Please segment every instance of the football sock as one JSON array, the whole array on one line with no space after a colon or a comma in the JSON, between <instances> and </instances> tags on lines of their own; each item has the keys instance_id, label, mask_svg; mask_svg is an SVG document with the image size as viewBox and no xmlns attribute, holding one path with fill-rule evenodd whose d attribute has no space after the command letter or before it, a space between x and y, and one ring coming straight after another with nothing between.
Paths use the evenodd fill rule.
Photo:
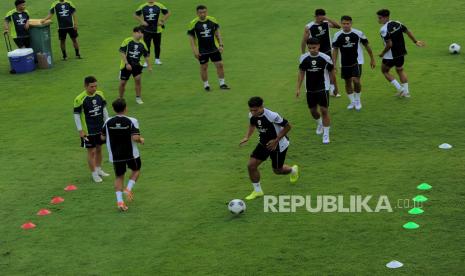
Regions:
<instances>
[{"instance_id":1,"label":"football sock","mask_svg":"<svg viewBox=\"0 0 465 276\"><path fill-rule=\"evenodd\" d=\"M80 56L80 52L79 49L75 49L75 52L76 56Z\"/></svg>"},{"instance_id":2,"label":"football sock","mask_svg":"<svg viewBox=\"0 0 465 276\"><path fill-rule=\"evenodd\" d=\"M209 82L207 81L204 82L204 87L208 87L209 86Z\"/></svg>"},{"instance_id":3,"label":"football sock","mask_svg":"<svg viewBox=\"0 0 465 276\"><path fill-rule=\"evenodd\" d=\"M317 123L317 125L322 125L322 119L320 116L320 118L315 120Z\"/></svg>"},{"instance_id":4,"label":"football sock","mask_svg":"<svg viewBox=\"0 0 465 276\"><path fill-rule=\"evenodd\" d=\"M402 87L396 79L395 79L391 81L391 84L395 86L395 87L398 91L402 90Z\"/></svg>"},{"instance_id":5,"label":"football sock","mask_svg":"<svg viewBox=\"0 0 465 276\"><path fill-rule=\"evenodd\" d=\"M257 192L262 192L260 184L260 182L256 183L252 183L254 187L254 191Z\"/></svg>"},{"instance_id":6,"label":"football sock","mask_svg":"<svg viewBox=\"0 0 465 276\"><path fill-rule=\"evenodd\" d=\"M224 85L225 83L225 79L219 79L219 81L220 85Z\"/></svg>"},{"instance_id":7,"label":"football sock","mask_svg":"<svg viewBox=\"0 0 465 276\"><path fill-rule=\"evenodd\" d=\"M130 191L134 188L132 187L137 183L133 180L131 178L128 182L127 186L127 190Z\"/></svg>"},{"instance_id":8,"label":"football sock","mask_svg":"<svg viewBox=\"0 0 465 276\"><path fill-rule=\"evenodd\" d=\"M335 86L333 85L335 84L330 84L330 90L329 90L331 94L334 93Z\"/></svg>"},{"instance_id":9,"label":"football sock","mask_svg":"<svg viewBox=\"0 0 465 276\"><path fill-rule=\"evenodd\" d=\"M329 126L327 127L323 127L324 133L324 135L329 135L330 127Z\"/></svg>"},{"instance_id":10,"label":"football sock","mask_svg":"<svg viewBox=\"0 0 465 276\"><path fill-rule=\"evenodd\" d=\"M123 192L121 191L117 191L116 194L117 202L119 203L124 202L123 199Z\"/></svg>"},{"instance_id":11,"label":"football sock","mask_svg":"<svg viewBox=\"0 0 465 276\"><path fill-rule=\"evenodd\" d=\"M404 89L405 92L408 93L409 93L409 90L408 83L403 83L402 85Z\"/></svg>"},{"instance_id":12,"label":"football sock","mask_svg":"<svg viewBox=\"0 0 465 276\"><path fill-rule=\"evenodd\" d=\"M360 101L361 97L361 92L355 92L354 95L355 95L355 99L356 101Z\"/></svg>"},{"instance_id":13,"label":"football sock","mask_svg":"<svg viewBox=\"0 0 465 276\"><path fill-rule=\"evenodd\" d=\"M352 94L348 94L348 96L352 104L355 100L355 96L354 93L350 93Z\"/></svg>"}]
</instances>

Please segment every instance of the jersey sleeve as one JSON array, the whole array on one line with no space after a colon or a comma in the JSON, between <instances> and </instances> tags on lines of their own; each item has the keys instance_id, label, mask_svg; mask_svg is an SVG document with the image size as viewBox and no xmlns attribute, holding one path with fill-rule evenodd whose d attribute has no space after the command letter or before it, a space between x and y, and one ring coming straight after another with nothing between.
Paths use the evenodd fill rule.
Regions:
<instances>
[{"instance_id":1,"label":"jersey sleeve","mask_svg":"<svg viewBox=\"0 0 465 276\"><path fill-rule=\"evenodd\" d=\"M280 115L278 113L274 113L273 116L273 123L274 123L282 127L286 127L284 126L288 125L288 121Z\"/></svg>"},{"instance_id":2,"label":"jersey sleeve","mask_svg":"<svg viewBox=\"0 0 465 276\"><path fill-rule=\"evenodd\" d=\"M163 5L164 4L158 3L157 4L160 9L162 14L165 15L170 11Z\"/></svg>"},{"instance_id":3,"label":"jersey sleeve","mask_svg":"<svg viewBox=\"0 0 465 276\"><path fill-rule=\"evenodd\" d=\"M333 40L332 47L335 48L339 48L343 45L342 44L341 36L336 33Z\"/></svg>"},{"instance_id":4,"label":"jersey sleeve","mask_svg":"<svg viewBox=\"0 0 465 276\"><path fill-rule=\"evenodd\" d=\"M73 14L76 12L76 8L74 4L70 2L69 1L70 9L70 13Z\"/></svg>"},{"instance_id":5,"label":"jersey sleeve","mask_svg":"<svg viewBox=\"0 0 465 276\"><path fill-rule=\"evenodd\" d=\"M132 120L131 131L131 135L140 135L139 124L137 120L138 119L132 119L131 122Z\"/></svg>"},{"instance_id":6,"label":"jersey sleeve","mask_svg":"<svg viewBox=\"0 0 465 276\"><path fill-rule=\"evenodd\" d=\"M190 22L188 26L187 34L193 37L197 36L195 34L195 26L197 22L198 21L194 20Z\"/></svg>"},{"instance_id":7,"label":"jersey sleeve","mask_svg":"<svg viewBox=\"0 0 465 276\"><path fill-rule=\"evenodd\" d=\"M302 71L306 71L308 68L307 63L305 61L306 57L304 55L302 56L301 57L299 61L299 69Z\"/></svg>"},{"instance_id":8,"label":"jersey sleeve","mask_svg":"<svg viewBox=\"0 0 465 276\"><path fill-rule=\"evenodd\" d=\"M143 45L143 49L142 53L144 57L148 57L149 55L149 51L147 46L145 42L141 41L141 42Z\"/></svg>"},{"instance_id":9,"label":"jersey sleeve","mask_svg":"<svg viewBox=\"0 0 465 276\"><path fill-rule=\"evenodd\" d=\"M368 39L364 33L363 32L359 32L361 33L358 33L359 39L360 37L360 41L363 45L367 45L369 41L368 40Z\"/></svg>"},{"instance_id":10,"label":"jersey sleeve","mask_svg":"<svg viewBox=\"0 0 465 276\"><path fill-rule=\"evenodd\" d=\"M385 42L391 39L391 38L388 31L387 32L387 28L382 28L380 32L380 34L382 38Z\"/></svg>"},{"instance_id":11,"label":"jersey sleeve","mask_svg":"<svg viewBox=\"0 0 465 276\"><path fill-rule=\"evenodd\" d=\"M123 53L127 53L128 47L128 41L126 40L124 40L121 45L119 49L119 51Z\"/></svg>"},{"instance_id":12,"label":"jersey sleeve","mask_svg":"<svg viewBox=\"0 0 465 276\"><path fill-rule=\"evenodd\" d=\"M409 30L408 29L404 24L400 23L401 29L403 33L405 33Z\"/></svg>"},{"instance_id":13,"label":"jersey sleeve","mask_svg":"<svg viewBox=\"0 0 465 276\"><path fill-rule=\"evenodd\" d=\"M4 20L8 22L11 22L11 15L9 13L5 16Z\"/></svg>"},{"instance_id":14,"label":"jersey sleeve","mask_svg":"<svg viewBox=\"0 0 465 276\"><path fill-rule=\"evenodd\" d=\"M330 72L334 69L334 65L333 65L332 61L327 61L326 70Z\"/></svg>"},{"instance_id":15,"label":"jersey sleeve","mask_svg":"<svg viewBox=\"0 0 465 276\"><path fill-rule=\"evenodd\" d=\"M74 101L74 109L73 113L76 114L80 114L82 111L82 100L78 95Z\"/></svg>"},{"instance_id":16,"label":"jersey sleeve","mask_svg":"<svg viewBox=\"0 0 465 276\"><path fill-rule=\"evenodd\" d=\"M55 12L55 5L57 4L53 3L50 8L49 11L50 14L54 14Z\"/></svg>"}]
</instances>

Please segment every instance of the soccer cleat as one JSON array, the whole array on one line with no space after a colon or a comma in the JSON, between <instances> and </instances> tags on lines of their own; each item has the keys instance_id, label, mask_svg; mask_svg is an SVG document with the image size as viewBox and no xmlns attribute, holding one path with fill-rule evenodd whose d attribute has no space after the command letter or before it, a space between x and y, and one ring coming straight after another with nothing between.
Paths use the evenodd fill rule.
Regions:
<instances>
[{"instance_id":1,"label":"soccer cleat","mask_svg":"<svg viewBox=\"0 0 465 276\"><path fill-rule=\"evenodd\" d=\"M323 126L322 124L318 124L316 130L316 134L319 135L323 134Z\"/></svg>"},{"instance_id":2,"label":"soccer cleat","mask_svg":"<svg viewBox=\"0 0 465 276\"><path fill-rule=\"evenodd\" d=\"M323 144L329 144L330 142L329 135L323 135L323 139L322 140Z\"/></svg>"},{"instance_id":3,"label":"soccer cleat","mask_svg":"<svg viewBox=\"0 0 465 276\"><path fill-rule=\"evenodd\" d=\"M160 59L155 59L155 65L162 65L163 64Z\"/></svg>"},{"instance_id":4,"label":"soccer cleat","mask_svg":"<svg viewBox=\"0 0 465 276\"><path fill-rule=\"evenodd\" d=\"M105 172L101 169L98 170L98 175L102 177L107 177L111 175Z\"/></svg>"},{"instance_id":5,"label":"soccer cleat","mask_svg":"<svg viewBox=\"0 0 465 276\"><path fill-rule=\"evenodd\" d=\"M361 101L359 100L358 99L355 103L355 109L358 111L360 111L362 107Z\"/></svg>"},{"instance_id":6,"label":"soccer cleat","mask_svg":"<svg viewBox=\"0 0 465 276\"><path fill-rule=\"evenodd\" d=\"M258 197L261 197L265 194L261 191L262 192L259 192L254 191L244 199L248 200L252 200Z\"/></svg>"},{"instance_id":7,"label":"soccer cleat","mask_svg":"<svg viewBox=\"0 0 465 276\"><path fill-rule=\"evenodd\" d=\"M225 90L230 90L230 87L228 85L224 84L222 85L220 85L220 89Z\"/></svg>"},{"instance_id":8,"label":"soccer cleat","mask_svg":"<svg viewBox=\"0 0 465 276\"><path fill-rule=\"evenodd\" d=\"M84 59L80 56L82 55L76 55L76 59Z\"/></svg>"},{"instance_id":9,"label":"soccer cleat","mask_svg":"<svg viewBox=\"0 0 465 276\"><path fill-rule=\"evenodd\" d=\"M103 182L103 180L99 175L98 173L92 173L92 178L95 183L99 183Z\"/></svg>"},{"instance_id":10,"label":"soccer cleat","mask_svg":"<svg viewBox=\"0 0 465 276\"><path fill-rule=\"evenodd\" d=\"M136 103L142 105L140 104L144 104L143 100L139 97L136 97Z\"/></svg>"},{"instance_id":11,"label":"soccer cleat","mask_svg":"<svg viewBox=\"0 0 465 276\"><path fill-rule=\"evenodd\" d=\"M298 165L293 165L292 167L295 172L296 173L292 173L291 171L290 178L290 182L294 184L295 183L296 183L299 178L299 169Z\"/></svg>"},{"instance_id":12,"label":"soccer cleat","mask_svg":"<svg viewBox=\"0 0 465 276\"><path fill-rule=\"evenodd\" d=\"M397 97L402 97L402 95L403 95L405 91L403 87L400 91L399 89L398 92L394 95Z\"/></svg>"},{"instance_id":13,"label":"soccer cleat","mask_svg":"<svg viewBox=\"0 0 465 276\"><path fill-rule=\"evenodd\" d=\"M129 202L132 202L134 200L134 196L133 192L128 190L129 189L125 189L124 192L124 193L126 196Z\"/></svg>"},{"instance_id":14,"label":"soccer cleat","mask_svg":"<svg viewBox=\"0 0 465 276\"><path fill-rule=\"evenodd\" d=\"M65 61L67 61L67 56L63 56L62 60Z\"/></svg>"},{"instance_id":15,"label":"soccer cleat","mask_svg":"<svg viewBox=\"0 0 465 276\"><path fill-rule=\"evenodd\" d=\"M402 92L400 96L402 97L409 98L411 97L409 92L405 91L403 92Z\"/></svg>"},{"instance_id":16,"label":"soccer cleat","mask_svg":"<svg viewBox=\"0 0 465 276\"><path fill-rule=\"evenodd\" d=\"M205 86L204 88L206 92L210 92L210 86Z\"/></svg>"},{"instance_id":17,"label":"soccer cleat","mask_svg":"<svg viewBox=\"0 0 465 276\"><path fill-rule=\"evenodd\" d=\"M118 209L122 212L124 212L128 210L128 208L124 202L118 202L117 205Z\"/></svg>"},{"instance_id":18,"label":"soccer cleat","mask_svg":"<svg viewBox=\"0 0 465 276\"><path fill-rule=\"evenodd\" d=\"M354 109L355 105L355 102L351 102L347 107L348 110L350 110Z\"/></svg>"}]
</instances>

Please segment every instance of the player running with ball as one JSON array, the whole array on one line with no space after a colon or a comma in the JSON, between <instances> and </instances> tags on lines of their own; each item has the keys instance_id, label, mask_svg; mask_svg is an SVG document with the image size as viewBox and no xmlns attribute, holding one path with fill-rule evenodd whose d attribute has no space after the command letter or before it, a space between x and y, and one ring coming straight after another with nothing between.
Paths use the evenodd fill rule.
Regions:
<instances>
[{"instance_id":1,"label":"player running with ball","mask_svg":"<svg viewBox=\"0 0 465 276\"><path fill-rule=\"evenodd\" d=\"M259 132L259 142L255 149L250 157L248 165L249 176L254 188L253 192L244 199L251 200L264 195L260 183L260 173L258 169L261 163L265 161L269 157L271 158L273 171L275 174L282 175L290 174L290 179L291 183L295 183L299 177L299 169L297 165L289 166L284 164L289 143L289 141L286 135L290 131L291 126L287 120L282 117L277 113L263 107L263 99L259 97L253 97L248 101L250 124L247 133L240 143L241 146L248 142L256 128Z\"/></svg>"}]
</instances>

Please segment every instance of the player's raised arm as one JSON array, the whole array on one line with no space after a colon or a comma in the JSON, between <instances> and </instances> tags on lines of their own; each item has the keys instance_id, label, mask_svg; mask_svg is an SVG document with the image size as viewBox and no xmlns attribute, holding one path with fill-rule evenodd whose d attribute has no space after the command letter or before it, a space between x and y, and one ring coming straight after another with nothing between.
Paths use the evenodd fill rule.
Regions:
<instances>
[{"instance_id":1,"label":"player's raised arm","mask_svg":"<svg viewBox=\"0 0 465 276\"><path fill-rule=\"evenodd\" d=\"M307 45L306 43L308 39L310 36L310 30L306 27L305 27L301 43L301 53L304 54L307 52Z\"/></svg>"},{"instance_id":2,"label":"player's raised arm","mask_svg":"<svg viewBox=\"0 0 465 276\"><path fill-rule=\"evenodd\" d=\"M341 27L338 22L332 19L325 16L324 19L324 20L328 21L329 24L328 24L330 28L340 29Z\"/></svg>"}]
</instances>

